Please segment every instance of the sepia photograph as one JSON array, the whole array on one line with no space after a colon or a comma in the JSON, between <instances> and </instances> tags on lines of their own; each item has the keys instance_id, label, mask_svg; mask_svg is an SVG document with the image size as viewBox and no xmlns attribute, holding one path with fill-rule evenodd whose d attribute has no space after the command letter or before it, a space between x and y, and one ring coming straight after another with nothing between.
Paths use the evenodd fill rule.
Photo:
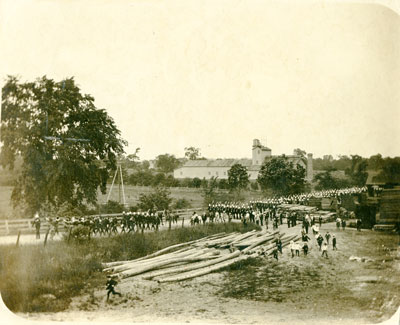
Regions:
<instances>
[{"instance_id":1,"label":"sepia photograph","mask_svg":"<svg viewBox=\"0 0 400 325\"><path fill-rule=\"evenodd\" d=\"M0 80L1 94L0 155L0 319L9 324L49 323L226 324L400 324L400 1L269 0L0 0Z\"/></svg>"}]
</instances>

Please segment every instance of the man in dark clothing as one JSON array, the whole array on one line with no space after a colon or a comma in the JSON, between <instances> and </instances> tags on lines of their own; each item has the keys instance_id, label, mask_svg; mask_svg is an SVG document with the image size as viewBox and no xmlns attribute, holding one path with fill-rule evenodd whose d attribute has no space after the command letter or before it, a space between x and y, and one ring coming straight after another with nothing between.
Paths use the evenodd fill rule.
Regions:
<instances>
[{"instance_id":1,"label":"man in dark clothing","mask_svg":"<svg viewBox=\"0 0 400 325\"><path fill-rule=\"evenodd\" d=\"M321 247L323 242L323 238L321 234L317 237L317 244L318 242L319 249L321 252Z\"/></svg>"},{"instance_id":2,"label":"man in dark clothing","mask_svg":"<svg viewBox=\"0 0 400 325\"><path fill-rule=\"evenodd\" d=\"M108 280L106 284L107 296L107 301L109 300L109 296L111 292L114 296L116 294L120 296L121 298L121 293L115 291L114 289L117 284L117 280L116 282L115 277L108 276Z\"/></svg>"},{"instance_id":3,"label":"man in dark clothing","mask_svg":"<svg viewBox=\"0 0 400 325\"><path fill-rule=\"evenodd\" d=\"M344 219L343 218L341 222L342 230L345 230L346 224L346 220Z\"/></svg>"},{"instance_id":4,"label":"man in dark clothing","mask_svg":"<svg viewBox=\"0 0 400 325\"><path fill-rule=\"evenodd\" d=\"M282 242L280 238L279 237L276 241L276 246L279 252L282 254Z\"/></svg>"},{"instance_id":5,"label":"man in dark clothing","mask_svg":"<svg viewBox=\"0 0 400 325\"><path fill-rule=\"evenodd\" d=\"M305 243L304 241L303 245L302 249L303 247L304 256L307 256L308 252L308 245L306 241Z\"/></svg>"},{"instance_id":6,"label":"man in dark clothing","mask_svg":"<svg viewBox=\"0 0 400 325\"><path fill-rule=\"evenodd\" d=\"M274 248L272 254L273 252L273 256L278 262L278 249L276 248Z\"/></svg>"},{"instance_id":7,"label":"man in dark clothing","mask_svg":"<svg viewBox=\"0 0 400 325\"><path fill-rule=\"evenodd\" d=\"M361 223L362 225L361 219L358 218L356 222L357 230L357 231L361 231Z\"/></svg>"},{"instance_id":8,"label":"man in dark clothing","mask_svg":"<svg viewBox=\"0 0 400 325\"><path fill-rule=\"evenodd\" d=\"M319 221L318 219L319 223L319 227L321 228L322 222L322 218L323 217L319 216Z\"/></svg>"},{"instance_id":9,"label":"man in dark clothing","mask_svg":"<svg viewBox=\"0 0 400 325\"><path fill-rule=\"evenodd\" d=\"M325 239L326 239L328 245L329 245L329 241L331 236L329 232L328 231L325 235Z\"/></svg>"},{"instance_id":10,"label":"man in dark clothing","mask_svg":"<svg viewBox=\"0 0 400 325\"><path fill-rule=\"evenodd\" d=\"M307 234L308 234L309 224L309 223L306 219L304 224L306 233Z\"/></svg>"},{"instance_id":11,"label":"man in dark clothing","mask_svg":"<svg viewBox=\"0 0 400 325\"><path fill-rule=\"evenodd\" d=\"M336 243L337 243L336 240L336 238L334 234L332 237L333 250L337 250Z\"/></svg>"},{"instance_id":12,"label":"man in dark clothing","mask_svg":"<svg viewBox=\"0 0 400 325\"><path fill-rule=\"evenodd\" d=\"M303 242L307 242L311 239L310 238L307 234L303 234L302 236L302 240Z\"/></svg>"}]
</instances>

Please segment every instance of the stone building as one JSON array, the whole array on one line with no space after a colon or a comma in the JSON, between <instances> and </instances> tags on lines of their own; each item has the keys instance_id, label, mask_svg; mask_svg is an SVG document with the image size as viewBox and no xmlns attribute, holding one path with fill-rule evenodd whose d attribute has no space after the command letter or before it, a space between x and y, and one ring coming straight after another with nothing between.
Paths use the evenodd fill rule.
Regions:
<instances>
[{"instance_id":1,"label":"stone building","mask_svg":"<svg viewBox=\"0 0 400 325\"><path fill-rule=\"evenodd\" d=\"M250 180L256 180L259 172L264 161L279 156L273 156L270 148L262 145L258 139L254 139L252 149L252 159L218 159L196 160L189 160L182 166L174 171L174 178L180 179L185 178L192 178L209 179L212 177L217 177L220 179L228 179L228 170L235 164L240 164L247 168ZM313 178L312 154L308 153L306 158L296 154L284 156L291 161L296 165L300 165L306 169L306 181L311 182Z\"/></svg>"}]
</instances>

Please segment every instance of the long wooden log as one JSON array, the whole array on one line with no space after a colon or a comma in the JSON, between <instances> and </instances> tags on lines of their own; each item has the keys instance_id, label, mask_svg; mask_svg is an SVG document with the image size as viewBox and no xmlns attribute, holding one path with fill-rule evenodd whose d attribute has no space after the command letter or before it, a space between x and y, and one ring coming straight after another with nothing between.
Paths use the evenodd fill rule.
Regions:
<instances>
[{"instance_id":1,"label":"long wooden log","mask_svg":"<svg viewBox=\"0 0 400 325\"><path fill-rule=\"evenodd\" d=\"M181 273L177 275L159 279L158 281L161 283L166 282L180 281L185 280L204 275L225 267L230 265L238 261L246 259L252 257L256 257L259 255L254 253L249 255L241 255L235 258L232 258L226 261L214 264L208 267L204 267L193 271ZM283 242L282 240L282 245L285 246L289 244L293 237L294 236L288 236ZM276 244L269 244L270 248L268 250L268 254L272 252Z\"/></svg>"},{"instance_id":2,"label":"long wooden log","mask_svg":"<svg viewBox=\"0 0 400 325\"><path fill-rule=\"evenodd\" d=\"M186 265L191 262L198 261L194 259L206 260L211 259L215 259L220 257L220 251L212 249L205 248L207 249L196 250L189 255L174 256L174 257L167 259L158 260L150 263L138 263L133 265L129 265L123 269L121 268L115 271L115 273L120 273L124 271L132 270L132 271L144 268L150 266L158 265L157 269L164 269L170 267L182 265ZM167 261L168 263L164 265L163 261Z\"/></svg>"},{"instance_id":3,"label":"long wooden log","mask_svg":"<svg viewBox=\"0 0 400 325\"><path fill-rule=\"evenodd\" d=\"M170 260L163 261L158 263L146 266L141 268L135 269L131 269L118 273L119 277L124 278L125 278L140 274L156 269L162 266L174 263L181 262L189 262L187 263L193 262L212 259L216 259L218 257L214 256L210 256L208 257L203 257L185 258L181 258Z\"/></svg>"},{"instance_id":4,"label":"long wooden log","mask_svg":"<svg viewBox=\"0 0 400 325\"><path fill-rule=\"evenodd\" d=\"M227 242L234 239L237 235L238 237L238 233L234 233L226 236L211 240L208 240L200 243L196 243L194 246L200 246L204 244L205 246L210 247L214 247L222 243Z\"/></svg>"},{"instance_id":5,"label":"long wooden log","mask_svg":"<svg viewBox=\"0 0 400 325\"><path fill-rule=\"evenodd\" d=\"M154 257L154 258L143 260L135 260L129 261L126 263L113 267L107 268L110 269L118 270L120 269L130 265L132 266L138 264L145 264L154 262L165 259L170 258L177 256L180 256L186 253L186 254L190 254L194 252L194 249L190 247L186 247L181 250Z\"/></svg>"},{"instance_id":6,"label":"long wooden log","mask_svg":"<svg viewBox=\"0 0 400 325\"><path fill-rule=\"evenodd\" d=\"M243 254L244 253L270 240L274 239L277 234L278 233L273 233L271 234L266 236L258 240L254 243L242 250Z\"/></svg>"},{"instance_id":7,"label":"long wooden log","mask_svg":"<svg viewBox=\"0 0 400 325\"><path fill-rule=\"evenodd\" d=\"M164 254L164 253L179 247L181 247L204 241L211 239L213 239L213 237L218 237L224 235L225 235L224 231L223 233L214 234L203 238L187 242L174 245L167 247L156 252L138 259L136 260L141 260L150 258L158 256Z\"/></svg>"},{"instance_id":8,"label":"long wooden log","mask_svg":"<svg viewBox=\"0 0 400 325\"><path fill-rule=\"evenodd\" d=\"M108 269L115 273L125 271L131 269L143 267L154 264L159 263L163 261L180 258L189 257L194 257L194 256L203 254L207 252L206 248L201 250L194 248L192 248L185 251L175 254L176 253L167 254L150 259L138 261L136 261L128 263Z\"/></svg>"},{"instance_id":9,"label":"long wooden log","mask_svg":"<svg viewBox=\"0 0 400 325\"><path fill-rule=\"evenodd\" d=\"M271 238L275 238L279 233L279 231L277 230L271 233L263 233L257 234L258 236L253 238L253 237L238 242L234 244L235 247L242 248L242 249L248 247L261 241L262 241L263 238L265 238L269 240Z\"/></svg>"},{"instance_id":10,"label":"long wooden log","mask_svg":"<svg viewBox=\"0 0 400 325\"><path fill-rule=\"evenodd\" d=\"M247 232L243 234L233 241L232 240L231 244L234 244L250 237L254 236L259 232L255 233L257 232L255 230L251 230L253 231Z\"/></svg>"},{"instance_id":11,"label":"long wooden log","mask_svg":"<svg viewBox=\"0 0 400 325\"><path fill-rule=\"evenodd\" d=\"M226 236L226 232L222 232L220 233L214 234L203 238L187 242L174 245L165 248L148 255L135 259L132 260L120 261L102 263L103 268L109 268L137 261L140 261L152 258L158 256L162 255L167 252L176 248L182 247L196 243L204 241L211 240L221 237ZM189 248L185 248L181 249L184 250ZM180 250L179 250L175 252L177 252L182 251Z\"/></svg>"},{"instance_id":12,"label":"long wooden log","mask_svg":"<svg viewBox=\"0 0 400 325\"><path fill-rule=\"evenodd\" d=\"M155 260L159 258L163 258L172 257L179 254L190 250L194 248L191 247L185 247L181 249L174 252L168 253L148 259L138 259L122 261L106 263L102 263L103 267L104 267L103 271L111 271L115 268L119 266L141 262L144 262L150 260Z\"/></svg>"},{"instance_id":13,"label":"long wooden log","mask_svg":"<svg viewBox=\"0 0 400 325\"><path fill-rule=\"evenodd\" d=\"M157 271L144 277L146 279L150 279L156 276L159 276L174 273L182 272L186 272L206 267L240 256L241 252L239 250L232 253L226 254L218 258L208 261L204 261L204 262L186 265L176 267L169 269Z\"/></svg>"},{"instance_id":14,"label":"long wooden log","mask_svg":"<svg viewBox=\"0 0 400 325\"><path fill-rule=\"evenodd\" d=\"M161 283L177 281L181 281L189 279L207 274L225 267L235 263L241 260L243 260L247 259L251 257L257 257L257 253L252 255L242 255L235 258L232 258L223 262L212 265L211 266L202 268L195 271L186 272L173 276L157 280Z\"/></svg>"}]
</instances>

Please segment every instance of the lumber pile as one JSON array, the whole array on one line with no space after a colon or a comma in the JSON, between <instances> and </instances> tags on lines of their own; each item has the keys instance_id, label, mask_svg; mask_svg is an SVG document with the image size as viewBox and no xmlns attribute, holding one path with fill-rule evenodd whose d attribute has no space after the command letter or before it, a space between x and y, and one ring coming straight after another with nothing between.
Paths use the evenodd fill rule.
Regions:
<instances>
[{"instance_id":1,"label":"lumber pile","mask_svg":"<svg viewBox=\"0 0 400 325\"><path fill-rule=\"evenodd\" d=\"M392 189L383 189L380 200L380 214L379 223L396 223L400 222L400 188L396 187Z\"/></svg>"},{"instance_id":2,"label":"lumber pile","mask_svg":"<svg viewBox=\"0 0 400 325\"><path fill-rule=\"evenodd\" d=\"M223 268L241 260L262 255L271 255L276 246L275 239L280 238L284 247L292 241L299 240L299 236L295 235L288 236L278 231L271 232L259 231L253 231L242 234L236 232L228 234L222 233L210 236L197 240L171 246L144 257L133 260L107 263L103 263L103 271L111 273L122 279L137 277L148 280L154 280L160 282L166 282L181 281L204 275Z\"/></svg>"}]
</instances>

